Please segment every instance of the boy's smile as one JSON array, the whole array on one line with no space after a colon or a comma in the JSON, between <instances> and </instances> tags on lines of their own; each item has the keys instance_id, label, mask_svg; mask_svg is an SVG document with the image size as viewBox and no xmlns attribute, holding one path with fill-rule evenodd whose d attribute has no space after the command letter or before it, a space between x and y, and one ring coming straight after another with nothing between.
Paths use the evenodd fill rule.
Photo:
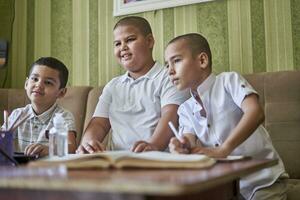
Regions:
<instances>
[{"instance_id":1,"label":"boy's smile","mask_svg":"<svg viewBox=\"0 0 300 200\"><path fill-rule=\"evenodd\" d=\"M34 110L37 114L41 113L45 111L53 105L59 97L63 96L64 92L63 93L64 88L60 89L60 87L59 72L56 70L46 66L42 65L35 65L30 75L26 81L25 83L25 87L27 95L30 100Z\"/></svg>"},{"instance_id":2,"label":"boy's smile","mask_svg":"<svg viewBox=\"0 0 300 200\"><path fill-rule=\"evenodd\" d=\"M144 36L139 29L133 26L124 26L126 25L117 27L114 31L114 53L118 61L125 69L129 71L130 75L134 78L137 78L147 73L154 64L152 57L152 49L154 44L154 40L152 35Z\"/></svg>"}]
</instances>

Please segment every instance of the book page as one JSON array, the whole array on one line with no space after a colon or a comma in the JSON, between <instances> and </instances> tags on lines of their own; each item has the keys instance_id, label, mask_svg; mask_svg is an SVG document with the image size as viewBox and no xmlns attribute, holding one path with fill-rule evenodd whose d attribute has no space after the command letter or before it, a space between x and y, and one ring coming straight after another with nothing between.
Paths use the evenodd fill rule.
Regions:
<instances>
[{"instance_id":1,"label":"book page","mask_svg":"<svg viewBox=\"0 0 300 200\"><path fill-rule=\"evenodd\" d=\"M230 162L242 160L248 159L252 158L250 156L238 155L230 155L225 158L217 158L216 160L219 162Z\"/></svg>"},{"instance_id":2,"label":"book page","mask_svg":"<svg viewBox=\"0 0 300 200\"><path fill-rule=\"evenodd\" d=\"M204 155L190 154L172 154L167 152L153 151L137 153L132 153L125 156L119 158L115 163L115 167L119 168L126 167L134 167L155 168L200 168L212 166L215 162L215 160L209 157Z\"/></svg>"}]
</instances>

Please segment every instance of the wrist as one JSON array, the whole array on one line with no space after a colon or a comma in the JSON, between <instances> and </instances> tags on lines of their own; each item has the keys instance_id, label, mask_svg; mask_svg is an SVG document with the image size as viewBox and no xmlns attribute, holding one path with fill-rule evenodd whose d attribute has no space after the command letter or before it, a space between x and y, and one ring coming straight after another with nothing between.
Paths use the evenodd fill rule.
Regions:
<instances>
[{"instance_id":1,"label":"wrist","mask_svg":"<svg viewBox=\"0 0 300 200\"><path fill-rule=\"evenodd\" d=\"M225 143L223 143L220 147L222 152L227 156L230 155L230 154L233 150L231 146Z\"/></svg>"}]
</instances>

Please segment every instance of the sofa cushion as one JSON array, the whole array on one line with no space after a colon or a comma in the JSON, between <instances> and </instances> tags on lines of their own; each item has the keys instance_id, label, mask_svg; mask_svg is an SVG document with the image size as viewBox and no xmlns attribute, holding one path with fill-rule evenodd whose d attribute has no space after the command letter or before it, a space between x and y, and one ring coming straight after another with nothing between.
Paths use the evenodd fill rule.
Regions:
<instances>
[{"instance_id":1,"label":"sofa cushion","mask_svg":"<svg viewBox=\"0 0 300 200\"><path fill-rule=\"evenodd\" d=\"M6 110L8 110L10 114L15 108L22 107L27 104L29 103L29 99L27 97L26 93L24 89L0 89L0 109L1 111ZM1 113L0 117L0 121L2 125L3 120L3 116Z\"/></svg>"},{"instance_id":2,"label":"sofa cushion","mask_svg":"<svg viewBox=\"0 0 300 200\"><path fill-rule=\"evenodd\" d=\"M300 151L300 72L291 71L287 72L281 72L267 73L265 77L265 116L266 114L265 125L272 139L274 145L280 155L291 178L300 178L300 160L297 155Z\"/></svg>"},{"instance_id":3,"label":"sofa cushion","mask_svg":"<svg viewBox=\"0 0 300 200\"><path fill-rule=\"evenodd\" d=\"M81 139L81 137L83 130L83 123L85 119L86 108L87 104L87 99L89 92L90 91L92 87L86 86L73 86L75 87L71 87L67 88L67 92L65 96L61 99L58 100L58 104L59 104L66 109L70 111L74 115L76 126L77 135L76 136L76 140L77 144L79 144Z\"/></svg>"}]
</instances>

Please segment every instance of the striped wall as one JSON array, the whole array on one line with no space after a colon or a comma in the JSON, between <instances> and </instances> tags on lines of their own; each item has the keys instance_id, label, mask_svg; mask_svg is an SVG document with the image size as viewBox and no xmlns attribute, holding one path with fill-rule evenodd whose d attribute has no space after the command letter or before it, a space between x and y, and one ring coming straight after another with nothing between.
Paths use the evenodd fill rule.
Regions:
<instances>
[{"instance_id":1,"label":"striped wall","mask_svg":"<svg viewBox=\"0 0 300 200\"><path fill-rule=\"evenodd\" d=\"M156 39L154 54L156 60L163 61L164 48L167 42L175 36L190 32L199 32L206 36L212 48L213 60L213 69L216 73L233 70L243 73L249 73L286 70L300 70L300 7L299 0L215 0L215 1L153 11L135 14L147 18L151 25ZM113 17L113 0L14 0L15 17L12 32L12 50L11 63L9 67L9 80L5 86L10 87L22 88L30 63L41 56L54 56L62 60L68 67L70 71L69 85L89 85L94 86L106 84L112 77L122 74L124 71L116 62L113 55L113 45L112 29L114 24L121 17ZM0 70L0 81L2 81L4 70ZM1 3L8 0L0 0L0 13L1 11Z\"/></svg>"}]
</instances>

